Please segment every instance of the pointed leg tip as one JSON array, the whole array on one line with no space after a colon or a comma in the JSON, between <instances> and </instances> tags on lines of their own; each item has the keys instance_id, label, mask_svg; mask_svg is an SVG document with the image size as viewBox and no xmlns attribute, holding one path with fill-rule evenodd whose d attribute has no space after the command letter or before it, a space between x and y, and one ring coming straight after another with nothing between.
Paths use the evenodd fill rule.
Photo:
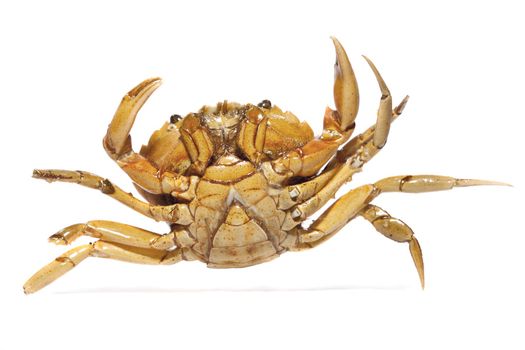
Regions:
<instances>
[{"instance_id":1,"label":"pointed leg tip","mask_svg":"<svg viewBox=\"0 0 525 350\"><path fill-rule=\"evenodd\" d=\"M417 239L413 236L409 242L409 249L420 280L421 288L424 290L425 285L424 266L423 258L421 248Z\"/></svg>"},{"instance_id":2,"label":"pointed leg tip","mask_svg":"<svg viewBox=\"0 0 525 350\"><path fill-rule=\"evenodd\" d=\"M383 95L383 97L390 96L390 92L388 87L385 82L375 65L367 56L363 55L361 56L365 59L372 70L375 76L380 88Z\"/></svg>"},{"instance_id":3,"label":"pointed leg tip","mask_svg":"<svg viewBox=\"0 0 525 350\"><path fill-rule=\"evenodd\" d=\"M394 112L396 115L400 115L403 111L406 105L407 104L410 97L409 95L406 95L396 108L395 107Z\"/></svg>"},{"instance_id":4,"label":"pointed leg tip","mask_svg":"<svg viewBox=\"0 0 525 350\"><path fill-rule=\"evenodd\" d=\"M493 181L489 181L491 182L486 184L489 185L502 186L509 187L515 187L512 184L503 182Z\"/></svg>"},{"instance_id":5,"label":"pointed leg tip","mask_svg":"<svg viewBox=\"0 0 525 350\"><path fill-rule=\"evenodd\" d=\"M478 186L486 185L489 186L499 186L514 187L513 185L508 183L496 181L489 180L469 179L457 179L455 184L459 187Z\"/></svg>"}]
</instances>

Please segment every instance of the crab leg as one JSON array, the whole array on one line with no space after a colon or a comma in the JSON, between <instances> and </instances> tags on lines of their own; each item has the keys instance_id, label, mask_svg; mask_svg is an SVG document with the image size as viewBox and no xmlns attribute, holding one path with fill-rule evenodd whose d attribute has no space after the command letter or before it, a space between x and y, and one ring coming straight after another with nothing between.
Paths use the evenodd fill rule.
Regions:
<instances>
[{"instance_id":1,"label":"crab leg","mask_svg":"<svg viewBox=\"0 0 525 350\"><path fill-rule=\"evenodd\" d=\"M316 220L306 230L299 228L298 244L297 247L299 249L312 248L323 242L339 231L345 225L357 215L367 205L377 196L378 192L375 186L370 184L361 186L352 190L338 199Z\"/></svg>"},{"instance_id":2,"label":"crab leg","mask_svg":"<svg viewBox=\"0 0 525 350\"><path fill-rule=\"evenodd\" d=\"M451 177L432 175L416 175L412 176L397 176L383 179L373 184L364 185L352 190L338 199L316 220L306 230L299 228L299 233L297 249L311 248L323 242L336 233L345 225L356 216L375 198L383 192L409 192L416 193L446 190L456 187L460 187L486 185L508 185L503 183L491 181L468 179L456 179ZM315 204L308 209L312 212L319 209L327 202L318 199ZM296 226L306 217L301 216L301 220L297 220Z\"/></svg>"},{"instance_id":3,"label":"crab leg","mask_svg":"<svg viewBox=\"0 0 525 350\"><path fill-rule=\"evenodd\" d=\"M183 260L183 251L179 248L169 251L164 251L155 249L139 248L116 243L111 243L100 240L93 244L83 245L72 249L61 255L38 271L25 283L23 287L26 294L33 293L41 289L71 270L81 262L88 257L99 257L119 260L129 262L144 264L160 264L165 265L170 264L174 264Z\"/></svg>"},{"instance_id":4,"label":"crab leg","mask_svg":"<svg viewBox=\"0 0 525 350\"><path fill-rule=\"evenodd\" d=\"M49 237L49 241L58 245L68 245L81 236L88 236L100 239L107 242L116 243L139 248L151 248L161 250L167 250L175 248L175 233L173 232L165 235L161 235L147 230L125 224L109 221L97 220L81 224L77 224L71 225L63 229Z\"/></svg>"},{"instance_id":5,"label":"crab leg","mask_svg":"<svg viewBox=\"0 0 525 350\"><path fill-rule=\"evenodd\" d=\"M457 187L463 187L487 185L510 186L509 184L494 181L473 179L457 179L452 177L435 175L408 175L404 176L395 176L382 179L375 183L375 187L381 192L397 192L418 193L435 191L448 190Z\"/></svg>"},{"instance_id":6,"label":"crab leg","mask_svg":"<svg viewBox=\"0 0 525 350\"><path fill-rule=\"evenodd\" d=\"M138 112L154 91L161 85L161 78L153 78L144 81L128 92L123 98L108 128L107 133L103 141L104 148L110 157L115 160L118 164L132 179L137 184L149 192L158 194L176 192L183 192L187 190L189 180L184 176L169 172L163 172L156 168L151 162L141 155L136 153L132 149L130 132Z\"/></svg>"},{"instance_id":7,"label":"crab leg","mask_svg":"<svg viewBox=\"0 0 525 350\"><path fill-rule=\"evenodd\" d=\"M334 197L337 191L357 170L347 166L341 166L333 170L335 171L334 176L321 188L309 198L291 208L287 214L293 220L285 220L283 227L284 230L289 230L303 221L327 203L331 199Z\"/></svg>"},{"instance_id":8,"label":"crab leg","mask_svg":"<svg viewBox=\"0 0 525 350\"><path fill-rule=\"evenodd\" d=\"M192 218L187 204L176 204L165 206L152 205L136 198L131 194L125 192L108 180L96 175L87 172L79 171L57 170L34 170L33 175L34 178L43 179L49 182L60 181L65 182L76 183L94 189L99 189L102 193L107 195L136 211L157 221L164 221L186 225L192 222Z\"/></svg>"},{"instance_id":9,"label":"crab leg","mask_svg":"<svg viewBox=\"0 0 525 350\"><path fill-rule=\"evenodd\" d=\"M318 176L309 181L289 186L284 190L280 192L278 200L278 208L282 210L288 209L313 197L332 181L334 177L338 172L340 168L335 168L324 172Z\"/></svg>"},{"instance_id":10,"label":"crab leg","mask_svg":"<svg viewBox=\"0 0 525 350\"><path fill-rule=\"evenodd\" d=\"M411 255L420 279L421 286L423 289L425 284L424 277L424 269L423 258L420 246L411 228L402 221L396 218L391 217L386 211L374 205L368 204L360 213L360 215L371 223L379 233L392 240L399 242L408 242Z\"/></svg>"},{"instance_id":11,"label":"crab leg","mask_svg":"<svg viewBox=\"0 0 525 350\"><path fill-rule=\"evenodd\" d=\"M377 207L370 204L373 199L383 192L407 192L416 193L446 190L456 187L487 185L508 185L499 182L469 179L456 179L451 177L432 175L416 175L412 176L396 176L383 179L373 184L364 185L352 190L338 199L316 220L307 229L297 228L297 242L287 248L292 251L312 248L329 239L350 221L359 215L370 221L379 232L390 238L399 242L408 242L411 254L419 274L422 287L424 287L424 276L422 254L419 244L411 229L399 219L392 218L388 213ZM314 206L309 209L313 210L321 208L325 201L318 200ZM296 222L296 226L305 219L302 215Z\"/></svg>"}]
</instances>

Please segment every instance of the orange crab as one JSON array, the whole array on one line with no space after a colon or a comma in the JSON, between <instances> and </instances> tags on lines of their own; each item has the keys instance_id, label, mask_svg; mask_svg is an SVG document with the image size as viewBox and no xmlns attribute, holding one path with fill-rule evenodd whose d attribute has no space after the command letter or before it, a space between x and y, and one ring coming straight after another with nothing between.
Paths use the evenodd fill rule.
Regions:
<instances>
[{"instance_id":1,"label":"orange crab","mask_svg":"<svg viewBox=\"0 0 525 350\"><path fill-rule=\"evenodd\" d=\"M130 177L146 202L139 200L102 177L83 171L49 170L34 170L33 177L50 181L70 182L96 189L148 217L168 223L169 233L159 234L122 223L100 220L68 226L49 238L52 243L69 245L82 235L97 238L94 243L76 247L63 254L34 274L23 286L26 293L36 292L73 268L88 257L100 257L146 264L172 264L185 260L199 260L214 268L246 267L274 259L284 252L310 249L330 238L354 218L361 215L386 237L397 242L407 242L423 288L424 274L422 251L412 231L405 223L372 204L373 199L385 192L422 192L443 190L464 186L501 184L496 182L431 175L406 175L390 177L356 188L341 196L307 228L300 224L334 197L338 189L374 157L386 143L391 122L400 115L408 99L407 95L396 108L392 108L392 98L387 86L373 63L365 57L379 84L381 95L376 124L352 139L359 102L358 88L354 73L344 49L337 39L333 38L336 54L334 96L336 110L326 109L322 134L315 138L309 125L265 100L256 105L222 102L214 106L207 106L182 118L175 115L151 136L148 144L137 153L133 151L129 133L139 109L162 82L159 78L147 79L125 95L113 118L103 142L105 150Z\"/></svg>"}]
</instances>

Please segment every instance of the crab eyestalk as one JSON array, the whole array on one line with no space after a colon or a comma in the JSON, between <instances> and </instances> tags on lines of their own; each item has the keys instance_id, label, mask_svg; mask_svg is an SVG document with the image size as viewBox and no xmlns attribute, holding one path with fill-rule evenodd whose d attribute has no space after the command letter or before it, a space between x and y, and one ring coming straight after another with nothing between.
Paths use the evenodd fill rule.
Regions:
<instances>
[{"instance_id":1,"label":"crab eyestalk","mask_svg":"<svg viewBox=\"0 0 525 350\"><path fill-rule=\"evenodd\" d=\"M331 37L335 47L336 53L336 62L334 68L334 101L340 120L341 129L345 131L352 126L357 115L359 107L359 91L355 75L346 53L343 47L335 37Z\"/></svg>"}]
</instances>

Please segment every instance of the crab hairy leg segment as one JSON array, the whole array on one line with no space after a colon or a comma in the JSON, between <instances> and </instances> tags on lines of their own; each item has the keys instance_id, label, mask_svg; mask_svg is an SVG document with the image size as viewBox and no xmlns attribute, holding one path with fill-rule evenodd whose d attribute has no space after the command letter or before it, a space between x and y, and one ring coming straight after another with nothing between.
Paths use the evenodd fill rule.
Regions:
<instances>
[{"instance_id":1,"label":"crab hairy leg segment","mask_svg":"<svg viewBox=\"0 0 525 350\"><path fill-rule=\"evenodd\" d=\"M71 243L81 236L87 236L97 238L107 242L118 243L141 248L151 248L163 250L171 249L175 247L174 234L172 233L162 235L130 225L111 221L96 220L81 224L77 224L71 225L63 229L49 237L49 241L58 245L67 245Z\"/></svg>"},{"instance_id":2,"label":"crab hairy leg segment","mask_svg":"<svg viewBox=\"0 0 525 350\"><path fill-rule=\"evenodd\" d=\"M152 205L136 198L131 194L125 192L117 186L113 184L108 180L96 175L86 172L80 171L58 170L40 170L36 169L33 172L33 178L42 179L51 182L59 181L79 184L94 189L98 189L103 193L113 198L134 210L157 221L166 221L185 225L192 222L192 218L187 205L179 203L167 206Z\"/></svg>"},{"instance_id":3,"label":"crab hairy leg segment","mask_svg":"<svg viewBox=\"0 0 525 350\"><path fill-rule=\"evenodd\" d=\"M161 78L153 78L144 81L128 92L123 98L108 128L107 133L103 141L103 145L107 153L137 184L149 192L158 194L176 192L184 192L187 188L190 181L187 177L177 174L169 172L161 172L148 160L139 154L135 153L132 149L130 131L134 123L136 116L143 105L151 95L161 84Z\"/></svg>"},{"instance_id":4,"label":"crab hairy leg segment","mask_svg":"<svg viewBox=\"0 0 525 350\"><path fill-rule=\"evenodd\" d=\"M372 204L368 204L365 208L361 210L360 215L372 224L379 233L392 240L399 242L408 242L411 255L420 279L421 286L423 289L425 284L424 275L424 268L422 252L419 243L415 237L411 228L401 220L393 217L388 213L382 209Z\"/></svg>"},{"instance_id":5,"label":"crab hairy leg segment","mask_svg":"<svg viewBox=\"0 0 525 350\"><path fill-rule=\"evenodd\" d=\"M132 247L116 243L111 243L99 240L92 244L84 245L74 248L61 255L38 271L25 283L23 287L26 294L33 293L41 289L71 270L81 262L88 257L99 257L119 260L129 262L144 264L165 265L174 264L183 260L183 255L182 250L178 248L170 251Z\"/></svg>"}]
</instances>

